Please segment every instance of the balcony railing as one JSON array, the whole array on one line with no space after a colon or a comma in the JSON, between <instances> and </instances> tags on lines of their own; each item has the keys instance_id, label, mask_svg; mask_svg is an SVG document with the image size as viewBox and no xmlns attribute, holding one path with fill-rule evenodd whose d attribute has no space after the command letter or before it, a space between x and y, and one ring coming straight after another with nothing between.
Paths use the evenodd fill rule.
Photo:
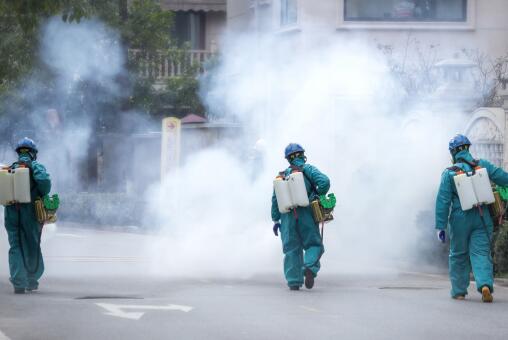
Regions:
<instances>
[{"instance_id":1,"label":"balcony railing","mask_svg":"<svg viewBox=\"0 0 508 340\"><path fill-rule=\"evenodd\" d=\"M206 50L199 50L177 51L166 53L161 52L154 55L147 55L144 51L131 49L129 52L129 57L130 61L136 63L140 77L152 78L161 82L169 78L180 76L189 68L197 65L199 70L202 71L201 65L206 61L212 57L215 54Z\"/></svg>"}]
</instances>

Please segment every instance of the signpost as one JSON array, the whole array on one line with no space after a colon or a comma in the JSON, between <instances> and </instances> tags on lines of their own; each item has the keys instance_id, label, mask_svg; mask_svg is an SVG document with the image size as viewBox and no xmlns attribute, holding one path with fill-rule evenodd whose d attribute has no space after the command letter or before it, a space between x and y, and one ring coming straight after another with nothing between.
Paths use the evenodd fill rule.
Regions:
<instances>
[{"instance_id":1,"label":"signpost","mask_svg":"<svg viewBox=\"0 0 508 340\"><path fill-rule=\"evenodd\" d=\"M161 181L164 180L165 176L172 170L176 169L179 165L180 158L181 138L181 120L174 117L169 117L162 120L161 160Z\"/></svg>"}]
</instances>

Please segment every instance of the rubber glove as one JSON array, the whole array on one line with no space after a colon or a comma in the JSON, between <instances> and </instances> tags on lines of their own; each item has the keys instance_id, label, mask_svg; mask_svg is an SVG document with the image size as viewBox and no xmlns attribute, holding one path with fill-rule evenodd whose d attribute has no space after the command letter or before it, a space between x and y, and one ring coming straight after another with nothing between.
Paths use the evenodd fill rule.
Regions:
<instances>
[{"instance_id":1,"label":"rubber glove","mask_svg":"<svg viewBox=\"0 0 508 340\"><path fill-rule=\"evenodd\" d=\"M443 243L445 243L446 239L446 234L445 230L438 230L437 233L438 240L442 242Z\"/></svg>"},{"instance_id":2,"label":"rubber glove","mask_svg":"<svg viewBox=\"0 0 508 340\"><path fill-rule=\"evenodd\" d=\"M276 222L273 227L273 231L276 237L277 235L278 237L278 231L280 231L280 226L282 225L278 222Z\"/></svg>"}]
</instances>

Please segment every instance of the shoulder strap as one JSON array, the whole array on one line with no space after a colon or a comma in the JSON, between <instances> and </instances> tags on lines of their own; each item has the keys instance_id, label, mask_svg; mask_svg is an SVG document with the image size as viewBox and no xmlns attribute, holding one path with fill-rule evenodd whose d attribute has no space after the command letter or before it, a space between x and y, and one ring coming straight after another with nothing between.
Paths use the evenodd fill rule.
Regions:
<instances>
[{"instance_id":1,"label":"shoulder strap","mask_svg":"<svg viewBox=\"0 0 508 340\"><path fill-rule=\"evenodd\" d=\"M458 172L464 171L463 170L463 169L455 165L454 166L446 168L446 169L457 173Z\"/></svg>"}]
</instances>

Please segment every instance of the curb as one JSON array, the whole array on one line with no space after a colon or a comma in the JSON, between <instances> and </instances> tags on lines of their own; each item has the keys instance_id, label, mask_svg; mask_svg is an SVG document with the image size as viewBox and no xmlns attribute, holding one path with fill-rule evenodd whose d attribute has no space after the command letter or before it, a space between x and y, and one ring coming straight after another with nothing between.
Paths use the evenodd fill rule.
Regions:
<instances>
[{"instance_id":1,"label":"curb","mask_svg":"<svg viewBox=\"0 0 508 340\"><path fill-rule=\"evenodd\" d=\"M507 287L508 287L508 279L504 278L495 278L494 280L495 284L500 286Z\"/></svg>"}]
</instances>

